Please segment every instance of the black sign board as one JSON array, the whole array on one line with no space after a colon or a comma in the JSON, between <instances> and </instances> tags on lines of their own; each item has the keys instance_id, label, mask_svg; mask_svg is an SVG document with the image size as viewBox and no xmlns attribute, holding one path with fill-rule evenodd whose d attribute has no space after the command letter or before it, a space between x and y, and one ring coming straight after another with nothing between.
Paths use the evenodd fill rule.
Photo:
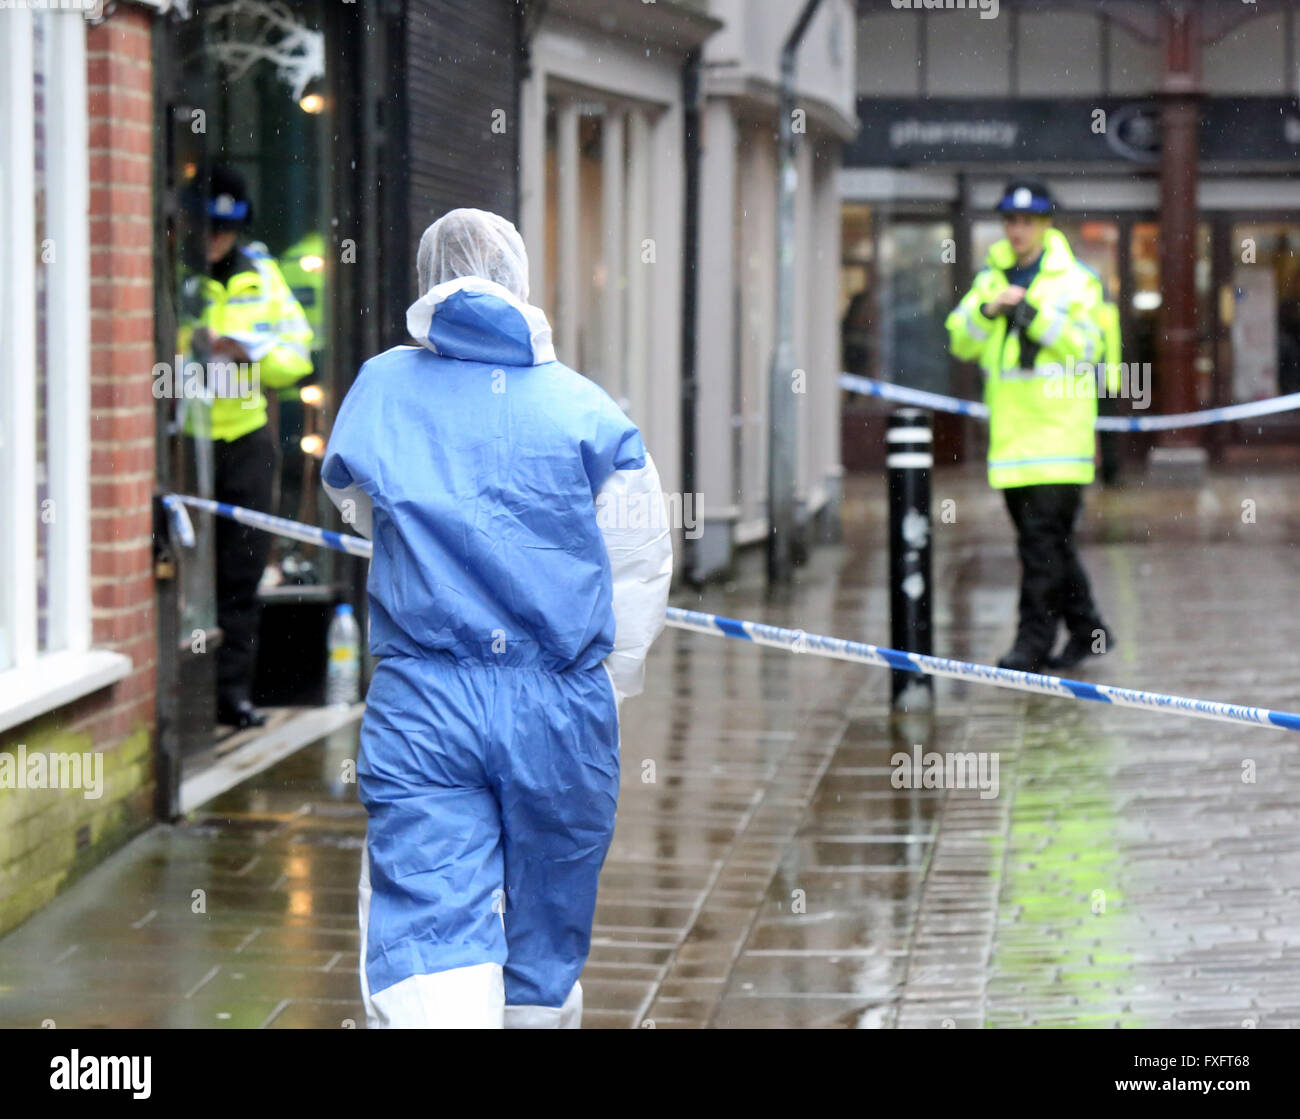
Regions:
<instances>
[{"instance_id":1,"label":"black sign board","mask_svg":"<svg viewBox=\"0 0 1300 1119\"><path fill-rule=\"evenodd\" d=\"M860 132L844 153L846 167L904 166L940 163L1002 163L1051 161L1157 163L1160 144L1160 105L1153 99L1005 99L859 98ZM1294 98L1276 97L1209 98L1200 103L1200 153L1202 160L1245 162L1300 162L1300 108Z\"/></svg>"}]
</instances>

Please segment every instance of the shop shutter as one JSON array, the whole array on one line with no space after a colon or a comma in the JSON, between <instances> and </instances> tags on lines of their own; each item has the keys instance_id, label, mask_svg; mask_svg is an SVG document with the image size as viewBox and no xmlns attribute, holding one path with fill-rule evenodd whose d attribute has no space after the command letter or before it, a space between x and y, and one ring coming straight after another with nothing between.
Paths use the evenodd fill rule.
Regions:
<instances>
[{"instance_id":1,"label":"shop shutter","mask_svg":"<svg viewBox=\"0 0 1300 1119\"><path fill-rule=\"evenodd\" d=\"M437 3L413 1L407 4L406 65L406 147L411 245L430 222L451 208L466 206L492 210L515 220L518 206L517 159L517 118L519 69L516 51L515 3L511 0L441 0ZM504 114L505 133L492 132L494 109Z\"/></svg>"}]
</instances>

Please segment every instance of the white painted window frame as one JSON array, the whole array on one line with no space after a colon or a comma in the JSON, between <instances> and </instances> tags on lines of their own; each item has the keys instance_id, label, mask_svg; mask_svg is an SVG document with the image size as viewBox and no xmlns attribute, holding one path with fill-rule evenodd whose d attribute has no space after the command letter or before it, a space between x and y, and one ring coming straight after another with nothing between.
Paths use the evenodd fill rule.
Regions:
<instances>
[{"instance_id":1,"label":"white painted window frame","mask_svg":"<svg viewBox=\"0 0 1300 1119\"><path fill-rule=\"evenodd\" d=\"M0 235L0 453L0 540L0 617L7 640L0 650L0 732L122 678L132 669L130 659L117 652L91 649L91 595L89 553L89 481L90 459L89 178L85 22L79 11L44 11L46 231L54 246L55 261L41 265L35 242L35 79L34 12L18 7L5 13L4 65L0 70ZM36 272L37 267L47 268L47 428L48 494L53 503L48 552L49 652L41 652L37 645L36 364L37 347Z\"/></svg>"}]
</instances>

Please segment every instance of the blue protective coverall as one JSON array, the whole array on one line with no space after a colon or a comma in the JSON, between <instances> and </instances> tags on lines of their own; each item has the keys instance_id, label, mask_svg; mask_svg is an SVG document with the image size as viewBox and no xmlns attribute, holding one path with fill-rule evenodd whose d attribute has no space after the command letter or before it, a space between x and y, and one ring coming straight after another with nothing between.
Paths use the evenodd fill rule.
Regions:
<instances>
[{"instance_id":1,"label":"blue protective coverall","mask_svg":"<svg viewBox=\"0 0 1300 1119\"><path fill-rule=\"evenodd\" d=\"M379 659L367 697L358 767L360 796L370 817L361 883L362 985L370 1026L576 1027L581 1016L580 974L588 954L598 876L612 837L619 781L618 704L641 689L644 657L662 627L673 556L657 474L636 427L599 386L555 360L546 316L498 283L471 275L435 285L408 310L408 327L420 346L398 346L366 362L340 408L323 465L322 480L346 517L375 543L368 583L371 652Z\"/></svg>"}]
</instances>

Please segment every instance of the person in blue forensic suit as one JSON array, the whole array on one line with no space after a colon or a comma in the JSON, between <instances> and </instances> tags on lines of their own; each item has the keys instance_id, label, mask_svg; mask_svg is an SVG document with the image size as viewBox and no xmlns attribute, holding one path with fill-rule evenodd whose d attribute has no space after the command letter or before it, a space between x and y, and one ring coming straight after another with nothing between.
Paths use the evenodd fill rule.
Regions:
<instances>
[{"instance_id":1,"label":"person in blue forensic suit","mask_svg":"<svg viewBox=\"0 0 1300 1119\"><path fill-rule=\"evenodd\" d=\"M582 1013L580 974L588 954L598 877L614 828L619 775L618 710L621 699L641 692L646 653L663 626L673 555L658 475L636 427L600 387L556 360L545 314L529 304L525 245L511 222L481 210L450 211L425 231L417 255L420 296L406 313L415 345L398 346L366 362L341 406L323 463L322 480L347 522L375 543L369 578L370 647L378 662L367 697L358 767L360 796L369 816L360 890L362 988L370 1027L577 1028Z\"/></svg>"}]
</instances>

